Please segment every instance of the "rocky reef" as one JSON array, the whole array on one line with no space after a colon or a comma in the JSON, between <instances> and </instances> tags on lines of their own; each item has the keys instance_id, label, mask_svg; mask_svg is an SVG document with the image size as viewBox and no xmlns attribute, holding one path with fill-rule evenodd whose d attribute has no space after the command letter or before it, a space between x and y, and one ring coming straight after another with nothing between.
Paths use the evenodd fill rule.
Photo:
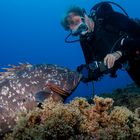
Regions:
<instances>
[{"instance_id":1,"label":"rocky reef","mask_svg":"<svg viewBox=\"0 0 140 140\"><path fill-rule=\"evenodd\" d=\"M106 93L99 95L105 98L108 97L109 97L113 99L115 101L113 105L116 106L124 106L131 110L131 111L135 111L136 108L140 108L140 88L138 87L134 84L131 84L129 85L124 88L120 88L115 90L111 93ZM138 112L138 109L137 110Z\"/></svg>"},{"instance_id":2,"label":"rocky reef","mask_svg":"<svg viewBox=\"0 0 140 140\"><path fill-rule=\"evenodd\" d=\"M12 133L6 135L2 140L61 140L101 140L136 140L140 139L140 109L138 106L131 109L129 109L121 104L118 106L114 98L106 98L95 96L93 100L95 104L89 104L86 98L76 98L69 103L65 104L61 102L54 102L51 98L45 101L41 108L37 108L29 112L24 112L20 114L20 118Z\"/></svg>"}]
</instances>

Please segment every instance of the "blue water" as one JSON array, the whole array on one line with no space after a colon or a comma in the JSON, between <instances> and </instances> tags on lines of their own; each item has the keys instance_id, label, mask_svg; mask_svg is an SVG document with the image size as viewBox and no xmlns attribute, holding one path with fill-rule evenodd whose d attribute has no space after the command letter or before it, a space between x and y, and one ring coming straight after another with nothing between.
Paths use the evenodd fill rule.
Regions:
<instances>
[{"instance_id":1,"label":"blue water","mask_svg":"<svg viewBox=\"0 0 140 140\"><path fill-rule=\"evenodd\" d=\"M67 44L63 41L68 33L64 31L60 24L60 21L65 11L72 5L77 5L82 7L86 9L88 14L90 9L95 3L100 2L100 0L43 0L0 0L0 52L1 50L0 57L0 68L5 67L9 64L16 64L19 62L28 62L34 64L43 63L47 63L56 64L70 68L71 70L75 70L78 65L85 63L83 54L81 49L79 43ZM125 71L118 71L118 77L112 80L109 76L105 76L101 81L95 82L94 86L95 94L99 94L103 92L111 92L113 89L126 86L128 84L132 83L132 81ZM140 2L139 0L131 1L133 0L115 0L119 4L126 10L130 17L136 17L140 18L139 12ZM71 97L72 98L76 96L89 96L92 92L92 88L91 83L87 85L81 83Z\"/></svg>"}]
</instances>

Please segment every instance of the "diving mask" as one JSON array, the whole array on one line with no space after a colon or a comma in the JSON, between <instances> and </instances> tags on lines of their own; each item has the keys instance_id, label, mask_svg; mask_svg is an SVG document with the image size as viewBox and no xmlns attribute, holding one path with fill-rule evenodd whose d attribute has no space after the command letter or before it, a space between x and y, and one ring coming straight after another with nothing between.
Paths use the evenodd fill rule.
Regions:
<instances>
[{"instance_id":1,"label":"diving mask","mask_svg":"<svg viewBox=\"0 0 140 140\"><path fill-rule=\"evenodd\" d=\"M81 22L77 27L76 29L71 30L72 32L73 37L74 36L83 35L87 33L88 29L87 25L83 22Z\"/></svg>"}]
</instances>

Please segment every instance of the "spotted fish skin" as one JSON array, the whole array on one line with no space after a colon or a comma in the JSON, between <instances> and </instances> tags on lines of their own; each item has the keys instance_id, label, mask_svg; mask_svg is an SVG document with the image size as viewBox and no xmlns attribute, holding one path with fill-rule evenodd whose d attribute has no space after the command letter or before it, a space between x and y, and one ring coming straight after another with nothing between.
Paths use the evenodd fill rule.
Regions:
<instances>
[{"instance_id":1,"label":"spotted fish skin","mask_svg":"<svg viewBox=\"0 0 140 140\"><path fill-rule=\"evenodd\" d=\"M0 133L1 135L6 132L12 130L13 127L18 119L17 114L22 111L28 111L32 109L37 106L37 98L38 93L42 95L46 98L52 96L55 100L59 100L63 101L66 97L68 97L77 86L80 80L80 76L77 72L71 71L67 68L56 65L48 64L41 64L37 65L27 65L23 66L23 65L17 67L13 66L13 68L8 70L9 74L7 74L7 76L5 71L6 76L2 75L3 77L0 82Z\"/></svg>"}]
</instances>

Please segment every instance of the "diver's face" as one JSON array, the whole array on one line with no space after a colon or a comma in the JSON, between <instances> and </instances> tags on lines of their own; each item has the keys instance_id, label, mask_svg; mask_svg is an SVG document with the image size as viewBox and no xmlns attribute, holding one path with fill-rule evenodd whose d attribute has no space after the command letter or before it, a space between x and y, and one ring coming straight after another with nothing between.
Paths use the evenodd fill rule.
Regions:
<instances>
[{"instance_id":1,"label":"diver's face","mask_svg":"<svg viewBox=\"0 0 140 140\"><path fill-rule=\"evenodd\" d=\"M75 15L71 13L68 17L69 29L72 30L76 30L76 29L81 22L82 24L82 20L80 16L76 15Z\"/></svg>"},{"instance_id":2,"label":"diver's face","mask_svg":"<svg viewBox=\"0 0 140 140\"><path fill-rule=\"evenodd\" d=\"M67 19L69 28L72 32L72 34L76 36L82 34L86 33L86 32L88 28L86 24L84 22L83 17L73 14L75 13L70 13Z\"/></svg>"}]
</instances>

